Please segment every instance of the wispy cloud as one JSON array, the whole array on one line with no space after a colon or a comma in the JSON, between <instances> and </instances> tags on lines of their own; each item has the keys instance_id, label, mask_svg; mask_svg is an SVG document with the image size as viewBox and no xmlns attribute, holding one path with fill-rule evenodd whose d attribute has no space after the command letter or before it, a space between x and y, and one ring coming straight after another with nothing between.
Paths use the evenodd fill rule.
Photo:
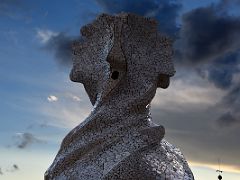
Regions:
<instances>
[{"instance_id":1,"label":"wispy cloud","mask_svg":"<svg viewBox=\"0 0 240 180\"><path fill-rule=\"evenodd\" d=\"M37 108L40 110L41 114L45 116L45 117L50 120L47 122L49 125L61 128L68 128L70 129L82 122L89 114L90 113L90 109L87 102L81 101L81 103L77 100L72 100L66 99L62 101L57 103L51 104L42 104Z\"/></svg>"},{"instance_id":2,"label":"wispy cloud","mask_svg":"<svg viewBox=\"0 0 240 180\"><path fill-rule=\"evenodd\" d=\"M51 52L55 55L55 59L58 63L59 65L64 66L68 66L72 65L72 42L80 38L78 38L71 36L70 36L63 32L62 32L50 37L46 42L43 48L45 50Z\"/></svg>"},{"instance_id":3,"label":"wispy cloud","mask_svg":"<svg viewBox=\"0 0 240 180\"><path fill-rule=\"evenodd\" d=\"M50 31L52 30L44 29L37 29L36 31L36 35L38 39L39 39L41 43L45 44L46 43L52 38L58 35L58 33L56 32Z\"/></svg>"},{"instance_id":4,"label":"wispy cloud","mask_svg":"<svg viewBox=\"0 0 240 180\"><path fill-rule=\"evenodd\" d=\"M187 104L190 105L209 106L213 106L220 101L222 97L226 94L223 90L217 88L207 81L204 80L200 77L193 71L189 70L188 73L191 77L191 78L184 75L180 78L172 78L170 81L170 86L169 88L165 90L159 89L156 94L155 97L152 102L153 106L156 106L160 108L169 109L173 109L173 111L179 111L175 108L179 106L179 110L181 110L183 105Z\"/></svg>"},{"instance_id":5,"label":"wispy cloud","mask_svg":"<svg viewBox=\"0 0 240 180\"><path fill-rule=\"evenodd\" d=\"M49 102L53 102L58 101L58 97L57 97L53 95L49 95L47 98L47 99Z\"/></svg>"},{"instance_id":6,"label":"wispy cloud","mask_svg":"<svg viewBox=\"0 0 240 180\"><path fill-rule=\"evenodd\" d=\"M77 102L81 101L81 98L78 96L72 93L66 93L66 97L68 98L68 97L74 101L78 101Z\"/></svg>"},{"instance_id":7,"label":"wispy cloud","mask_svg":"<svg viewBox=\"0 0 240 180\"><path fill-rule=\"evenodd\" d=\"M23 132L25 133L16 133L15 138L17 140L17 144L16 144L18 148L23 149L24 149L33 144L34 143L42 143L46 142L36 137L31 133ZM16 169L17 166L12 166Z\"/></svg>"},{"instance_id":8,"label":"wispy cloud","mask_svg":"<svg viewBox=\"0 0 240 180\"><path fill-rule=\"evenodd\" d=\"M64 74L60 79L56 77L57 80L52 80L56 83L52 84L47 82L42 84L41 86L50 87L54 87L55 91L50 92L48 96L51 102L51 104L46 98L45 93L38 97L30 98L23 97L21 101L25 103L25 107L24 110L21 106L17 107L24 111L29 111L30 113L34 113L42 118L41 122L34 122L43 126L46 124L48 127L51 126L56 127L62 129L70 129L82 122L86 117L90 114L92 106L82 85L76 83L70 82L68 74ZM30 83L38 84L34 80ZM53 101L57 99L57 101Z\"/></svg>"},{"instance_id":9,"label":"wispy cloud","mask_svg":"<svg viewBox=\"0 0 240 180\"><path fill-rule=\"evenodd\" d=\"M14 164L10 167L6 168L5 172L8 173L13 173L19 170L19 166L16 164ZM0 166L0 175L4 175L4 173L2 169L1 168Z\"/></svg>"},{"instance_id":10,"label":"wispy cloud","mask_svg":"<svg viewBox=\"0 0 240 180\"><path fill-rule=\"evenodd\" d=\"M14 164L13 165L13 169L15 170L19 170L19 169L18 165Z\"/></svg>"},{"instance_id":11,"label":"wispy cloud","mask_svg":"<svg viewBox=\"0 0 240 180\"><path fill-rule=\"evenodd\" d=\"M215 122L222 128L220 129L233 128L239 128L240 126L240 114L239 110L240 104L240 81L234 84L234 85L221 100L218 104L217 106L222 109L222 114L217 118Z\"/></svg>"},{"instance_id":12,"label":"wispy cloud","mask_svg":"<svg viewBox=\"0 0 240 180\"><path fill-rule=\"evenodd\" d=\"M17 164L13 164L10 168L5 171L10 172L14 172L19 170L19 166Z\"/></svg>"},{"instance_id":13,"label":"wispy cloud","mask_svg":"<svg viewBox=\"0 0 240 180\"><path fill-rule=\"evenodd\" d=\"M81 99L77 96L73 95L75 96L72 96L72 99L75 101L81 101Z\"/></svg>"},{"instance_id":14,"label":"wispy cloud","mask_svg":"<svg viewBox=\"0 0 240 180\"><path fill-rule=\"evenodd\" d=\"M240 124L240 120L239 122L230 112L226 112L217 119L217 123L218 123L220 127L225 128L223 127L227 128L227 127L235 125Z\"/></svg>"}]
</instances>

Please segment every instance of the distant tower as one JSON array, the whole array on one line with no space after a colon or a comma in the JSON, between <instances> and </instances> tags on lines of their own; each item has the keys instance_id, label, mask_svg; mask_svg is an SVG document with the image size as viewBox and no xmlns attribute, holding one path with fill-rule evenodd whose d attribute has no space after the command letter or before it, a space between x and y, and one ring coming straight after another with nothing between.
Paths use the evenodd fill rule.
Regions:
<instances>
[{"instance_id":1,"label":"distant tower","mask_svg":"<svg viewBox=\"0 0 240 180\"><path fill-rule=\"evenodd\" d=\"M218 178L219 180L223 180L222 179L221 173L224 172L220 170L220 159L218 159L218 162L219 166L218 170L215 171L219 173Z\"/></svg>"}]
</instances>

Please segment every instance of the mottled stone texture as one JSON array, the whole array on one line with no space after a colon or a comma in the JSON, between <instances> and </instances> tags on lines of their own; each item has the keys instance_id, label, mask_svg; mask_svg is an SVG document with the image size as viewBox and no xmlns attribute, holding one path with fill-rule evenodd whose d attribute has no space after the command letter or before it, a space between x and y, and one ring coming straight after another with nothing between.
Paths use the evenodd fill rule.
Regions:
<instances>
[{"instance_id":1,"label":"mottled stone texture","mask_svg":"<svg viewBox=\"0 0 240 180\"><path fill-rule=\"evenodd\" d=\"M78 180L76 179L88 180L115 179L148 180L157 179L194 179L186 161L181 152L176 148L163 139L165 131L163 126L157 125L153 123L149 112L150 108L150 103L153 98L158 87L167 88L169 84L169 77L173 76L175 72L172 60L172 44L171 40L157 32L157 25L156 21L131 14L127 14L123 13L115 16L111 16L104 14L100 16L92 23L83 27L81 31L84 41L74 43L73 48L73 67L70 77L72 81L83 83L94 109L86 120L76 127L64 138L59 151L54 161L45 174L45 180L61 179Z\"/></svg>"}]
</instances>

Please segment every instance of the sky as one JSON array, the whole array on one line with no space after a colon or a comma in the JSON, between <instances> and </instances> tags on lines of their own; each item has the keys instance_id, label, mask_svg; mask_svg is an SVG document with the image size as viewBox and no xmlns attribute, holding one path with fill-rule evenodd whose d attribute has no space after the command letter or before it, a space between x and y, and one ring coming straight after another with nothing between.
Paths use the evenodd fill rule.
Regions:
<instances>
[{"instance_id":1,"label":"sky","mask_svg":"<svg viewBox=\"0 0 240 180\"><path fill-rule=\"evenodd\" d=\"M32 179L37 180L43 179L43 174L52 162L59 148L62 139L71 129L83 121L90 113L92 106L82 85L70 81L69 74L71 67L71 43L80 38L80 28L84 25L91 22L101 13L116 14L122 12L131 12L140 15L157 19L159 23L158 27L159 31L174 39L174 59L176 74L171 79L170 87L165 90L159 88L151 104L153 121L164 126L166 130L165 138L171 143L180 148L189 163L196 180L217 179L218 160L220 162L223 179L240 180L240 113L239 109L240 105L240 0L145 0L80 0L40 0L0 0L0 131L0 180L11 180L15 179L24 180Z\"/></svg>"}]
</instances>

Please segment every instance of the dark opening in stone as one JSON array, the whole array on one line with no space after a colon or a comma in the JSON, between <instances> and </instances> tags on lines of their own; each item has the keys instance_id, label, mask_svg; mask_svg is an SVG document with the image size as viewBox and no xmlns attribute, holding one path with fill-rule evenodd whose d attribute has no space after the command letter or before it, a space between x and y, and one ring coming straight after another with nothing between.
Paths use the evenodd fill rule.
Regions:
<instances>
[{"instance_id":1,"label":"dark opening in stone","mask_svg":"<svg viewBox=\"0 0 240 180\"><path fill-rule=\"evenodd\" d=\"M119 75L119 72L117 71L113 71L112 75L111 76L112 79L114 80L118 79Z\"/></svg>"}]
</instances>

